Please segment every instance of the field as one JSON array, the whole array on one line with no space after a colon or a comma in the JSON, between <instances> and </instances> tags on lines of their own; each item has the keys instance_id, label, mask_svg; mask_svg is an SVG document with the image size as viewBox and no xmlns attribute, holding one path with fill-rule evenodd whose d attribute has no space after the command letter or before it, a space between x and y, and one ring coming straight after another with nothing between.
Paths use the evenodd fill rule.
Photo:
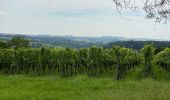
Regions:
<instances>
[{"instance_id":1,"label":"field","mask_svg":"<svg viewBox=\"0 0 170 100\"><path fill-rule=\"evenodd\" d=\"M17 75L11 76L4 75L0 75L0 99L3 100L166 100L170 99L170 82L166 81L157 81L152 79L134 80L128 80L116 81L111 78L112 77L90 78L88 77L83 75L75 76L64 78L62 78L56 75L42 76Z\"/></svg>"}]
</instances>

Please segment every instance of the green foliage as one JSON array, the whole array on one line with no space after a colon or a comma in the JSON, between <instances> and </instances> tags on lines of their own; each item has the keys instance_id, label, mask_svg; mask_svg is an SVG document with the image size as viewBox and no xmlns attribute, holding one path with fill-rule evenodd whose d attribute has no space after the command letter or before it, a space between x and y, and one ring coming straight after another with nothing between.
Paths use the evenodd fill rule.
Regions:
<instances>
[{"instance_id":1,"label":"green foliage","mask_svg":"<svg viewBox=\"0 0 170 100\"><path fill-rule=\"evenodd\" d=\"M151 45L145 45L144 48L141 49L141 53L143 57L143 68L144 66L143 73L144 77L147 77L151 75L152 73L151 74L152 70L151 71L152 68L151 67L153 66L152 61L153 61L155 48Z\"/></svg>"},{"instance_id":2,"label":"green foliage","mask_svg":"<svg viewBox=\"0 0 170 100\"><path fill-rule=\"evenodd\" d=\"M8 42L0 41L0 49L2 49L9 48L8 44L6 43Z\"/></svg>"},{"instance_id":3,"label":"green foliage","mask_svg":"<svg viewBox=\"0 0 170 100\"><path fill-rule=\"evenodd\" d=\"M12 49L7 49L3 50L4 49L0 50L0 67L1 71L5 72L6 73L11 74L12 70L13 67L15 63L14 60L14 50Z\"/></svg>"},{"instance_id":4,"label":"green foliage","mask_svg":"<svg viewBox=\"0 0 170 100\"><path fill-rule=\"evenodd\" d=\"M79 60L77 61L78 69L78 73L82 73L80 74L85 73L85 70L86 72L88 67L89 63L88 65L89 53L89 49L85 48L81 48L79 51L79 55L78 53L79 57Z\"/></svg>"},{"instance_id":5,"label":"green foliage","mask_svg":"<svg viewBox=\"0 0 170 100\"><path fill-rule=\"evenodd\" d=\"M152 45L156 48L155 53L158 53L164 49L168 47L170 47L170 41L135 41L131 40L133 41L121 41L113 42L109 43L104 46L106 48L112 48L113 45L117 45L121 47L131 48L135 50L139 50L138 51L142 49L144 46L145 45L147 44Z\"/></svg>"},{"instance_id":6,"label":"green foliage","mask_svg":"<svg viewBox=\"0 0 170 100\"><path fill-rule=\"evenodd\" d=\"M135 66L139 65L140 63L140 56L135 52L131 49L126 48L122 48L118 46L113 46L112 51L112 55L116 56L114 57L116 61L114 62L116 62L115 65L115 79L118 80L122 79L122 78L124 74Z\"/></svg>"},{"instance_id":7,"label":"green foliage","mask_svg":"<svg viewBox=\"0 0 170 100\"><path fill-rule=\"evenodd\" d=\"M156 74L161 71L161 69L154 67L155 65L152 63L154 58L155 63L162 68L169 70L169 49L165 49L165 50L157 54L155 58L154 57L154 47L150 46L151 45L147 45L141 50L141 54L131 49L127 48L122 48L118 46L113 46L113 48L111 49L104 49L100 47L95 46L88 48L83 48L79 50L68 48L48 48L44 47L39 49L27 48L19 48L15 50L13 49L0 49L0 71L7 74L33 74L37 75L54 74L58 74L63 77L74 76L72 75L82 74L86 74L90 77L102 76L106 75L113 76L113 73L116 80L120 80L126 76L127 74L131 76L128 72L132 72L136 74L134 75L140 76L139 70L138 69L142 70L142 76L143 74L145 78L151 75L155 77L152 78L158 77L160 76ZM141 65L141 61L142 62L144 63ZM142 66L143 67L138 67L136 66Z\"/></svg>"},{"instance_id":8,"label":"green foliage","mask_svg":"<svg viewBox=\"0 0 170 100\"><path fill-rule=\"evenodd\" d=\"M156 64L157 65L165 69L170 71L170 48L166 48L166 49L162 51L155 56L154 61Z\"/></svg>"},{"instance_id":9,"label":"green foliage","mask_svg":"<svg viewBox=\"0 0 170 100\"><path fill-rule=\"evenodd\" d=\"M23 38L17 37L13 37L8 43L10 47L11 48L15 49L22 48L29 48L30 47L29 40Z\"/></svg>"},{"instance_id":10,"label":"green foliage","mask_svg":"<svg viewBox=\"0 0 170 100\"><path fill-rule=\"evenodd\" d=\"M102 48L95 46L94 46L90 48L89 53L89 59L88 74L90 76L96 76L97 73L99 69L100 72L101 68L102 57L103 49Z\"/></svg>"}]
</instances>

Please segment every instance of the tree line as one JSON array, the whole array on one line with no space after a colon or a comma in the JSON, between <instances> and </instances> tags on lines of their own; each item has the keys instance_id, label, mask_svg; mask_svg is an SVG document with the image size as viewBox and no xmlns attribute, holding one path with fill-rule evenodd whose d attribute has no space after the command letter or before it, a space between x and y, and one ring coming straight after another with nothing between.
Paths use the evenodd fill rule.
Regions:
<instances>
[{"instance_id":1,"label":"tree line","mask_svg":"<svg viewBox=\"0 0 170 100\"><path fill-rule=\"evenodd\" d=\"M148 77L151 73L152 68L153 64L154 64L168 71L170 70L170 48L167 48L163 50L155 55L155 48L151 45L146 45L138 52L132 49L116 46L111 47L113 48L108 49L100 47L94 46L93 46L89 48L82 48L78 50L77 49L67 48L49 48L45 47L39 48L20 48L0 49L0 70L2 73L11 74L32 74L43 75L51 73L56 73L62 76L63 77L71 76L79 74L86 74L90 77L93 77L101 75L114 75L115 80L120 80L125 76L128 71L132 70L142 64L143 68L142 74L144 77Z\"/></svg>"},{"instance_id":2,"label":"tree line","mask_svg":"<svg viewBox=\"0 0 170 100\"><path fill-rule=\"evenodd\" d=\"M32 47L30 45L30 41L28 39L20 37L14 37L8 41L4 41L0 40L0 49L5 49L9 48L7 49L11 48L15 49L22 48L22 47L27 48Z\"/></svg>"},{"instance_id":3,"label":"tree line","mask_svg":"<svg viewBox=\"0 0 170 100\"><path fill-rule=\"evenodd\" d=\"M157 53L168 47L169 49L170 47L170 41L119 41L115 42L112 42L105 45L104 44L104 48L112 48L113 45L117 45L122 47L131 48L135 50L139 50L138 51L142 49L140 48L143 48L145 44L149 44L154 46L156 48L155 53Z\"/></svg>"}]
</instances>

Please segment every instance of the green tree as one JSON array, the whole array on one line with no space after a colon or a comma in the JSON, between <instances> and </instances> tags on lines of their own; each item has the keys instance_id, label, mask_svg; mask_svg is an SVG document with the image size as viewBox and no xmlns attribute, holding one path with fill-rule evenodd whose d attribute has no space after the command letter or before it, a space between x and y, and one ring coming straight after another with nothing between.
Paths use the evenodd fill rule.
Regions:
<instances>
[{"instance_id":1,"label":"green tree","mask_svg":"<svg viewBox=\"0 0 170 100\"><path fill-rule=\"evenodd\" d=\"M113 65L117 62L115 61L115 57L116 56L112 55L112 50L108 49L104 49L103 52L103 54L101 60L102 60L101 65L101 71L100 69L101 72L99 73L103 73L109 75L107 74L112 74L113 72Z\"/></svg>"},{"instance_id":2,"label":"green tree","mask_svg":"<svg viewBox=\"0 0 170 100\"><path fill-rule=\"evenodd\" d=\"M6 42L2 41L0 41L0 49L2 49L9 48L8 44Z\"/></svg>"},{"instance_id":3,"label":"green tree","mask_svg":"<svg viewBox=\"0 0 170 100\"><path fill-rule=\"evenodd\" d=\"M153 62L155 48L151 45L146 45L141 49L141 53L143 57L143 64L144 68L143 73L144 77L149 77L147 76L151 75L152 70L151 69L152 65L153 67L152 60Z\"/></svg>"},{"instance_id":4,"label":"green tree","mask_svg":"<svg viewBox=\"0 0 170 100\"><path fill-rule=\"evenodd\" d=\"M29 40L25 39L26 38L17 37L13 37L8 43L10 47L11 48L15 49L15 50L19 48L29 48L30 47L30 43Z\"/></svg>"},{"instance_id":5,"label":"green tree","mask_svg":"<svg viewBox=\"0 0 170 100\"><path fill-rule=\"evenodd\" d=\"M120 61L121 63L121 56L120 47L118 46L113 46L112 51L112 53L115 57L116 62L115 69L115 78L116 80L120 80L121 78L122 67Z\"/></svg>"},{"instance_id":6,"label":"green tree","mask_svg":"<svg viewBox=\"0 0 170 100\"><path fill-rule=\"evenodd\" d=\"M166 48L166 49L162 51L155 56L154 61L156 64L157 65L169 71L170 71L170 48Z\"/></svg>"},{"instance_id":7,"label":"green tree","mask_svg":"<svg viewBox=\"0 0 170 100\"><path fill-rule=\"evenodd\" d=\"M135 66L139 64L140 64L140 60L137 53L132 50L133 49L126 48L122 48L118 46L113 46L112 51L112 55L114 56L115 60L113 61L115 64L115 75L114 75L116 80L121 80L125 74L127 72Z\"/></svg>"},{"instance_id":8,"label":"green tree","mask_svg":"<svg viewBox=\"0 0 170 100\"><path fill-rule=\"evenodd\" d=\"M79 51L79 60L78 64L79 62L78 66L79 64L78 68L78 72L82 73L86 71L87 71L88 62L89 56L89 50L86 48L81 48Z\"/></svg>"},{"instance_id":9,"label":"green tree","mask_svg":"<svg viewBox=\"0 0 170 100\"><path fill-rule=\"evenodd\" d=\"M90 48L89 51L89 60L88 71L88 75L91 76L96 76L97 75L97 71L98 73L101 69L102 62L103 48L95 46L94 46Z\"/></svg>"},{"instance_id":10,"label":"green tree","mask_svg":"<svg viewBox=\"0 0 170 100\"><path fill-rule=\"evenodd\" d=\"M12 71L13 67L12 67L14 64L14 50L12 49L3 49L1 50L0 51L0 66L1 68L0 69L4 72L8 74L12 74L13 70Z\"/></svg>"}]
</instances>

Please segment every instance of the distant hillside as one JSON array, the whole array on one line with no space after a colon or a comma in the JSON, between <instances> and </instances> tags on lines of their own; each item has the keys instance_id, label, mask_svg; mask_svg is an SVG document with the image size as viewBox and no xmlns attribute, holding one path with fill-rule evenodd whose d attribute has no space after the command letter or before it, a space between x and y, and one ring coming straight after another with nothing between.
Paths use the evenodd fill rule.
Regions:
<instances>
[{"instance_id":1,"label":"distant hillside","mask_svg":"<svg viewBox=\"0 0 170 100\"><path fill-rule=\"evenodd\" d=\"M53 47L65 47L76 48L89 47L93 45L102 45L102 43L97 42L99 43L97 43L86 40L79 41L81 40L76 40L76 37L61 36L57 36L41 35L35 35L37 36L29 35L30 36L26 35L21 35L5 34L6 33L2 34L1 32L0 36L0 40L3 41L9 41L12 37L16 37L17 36L27 38L29 40L30 40L32 47L37 48L44 46Z\"/></svg>"},{"instance_id":2,"label":"distant hillside","mask_svg":"<svg viewBox=\"0 0 170 100\"><path fill-rule=\"evenodd\" d=\"M17 36L26 38L30 40L31 42L32 47L36 48L44 46L53 47L65 47L76 48L89 47L95 45L99 46L103 46L105 44L112 42L125 40L125 38L119 37L106 36L100 37L86 37L70 36L71 35L67 36L58 36L42 35L20 35L14 34L0 33L0 40L7 41L8 41L13 37Z\"/></svg>"},{"instance_id":3,"label":"distant hillside","mask_svg":"<svg viewBox=\"0 0 170 100\"><path fill-rule=\"evenodd\" d=\"M64 36L65 38L70 39L76 41L81 41L95 43L99 44L100 43L107 43L112 42L125 40L125 38L121 37L105 36L99 37L84 37L80 36L82 37L72 36Z\"/></svg>"},{"instance_id":4,"label":"distant hillside","mask_svg":"<svg viewBox=\"0 0 170 100\"><path fill-rule=\"evenodd\" d=\"M139 50L146 44L151 44L158 48L163 48L170 47L170 41L116 41L118 42L113 42L109 43L103 47L108 48L110 48L114 45L118 45L122 47L132 48L138 50Z\"/></svg>"},{"instance_id":5,"label":"distant hillside","mask_svg":"<svg viewBox=\"0 0 170 100\"><path fill-rule=\"evenodd\" d=\"M131 38L115 37L111 36L93 37L87 37L69 36L59 36L41 35L20 35L14 34L0 33L0 40L3 41L9 41L12 37L16 37L17 36L26 38L30 40L31 42L31 46L35 48L38 48L43 46L54 47L65 47L76 48L89 47L95 45L100 46L104 46L106 48L111 48L113 44L114 45L119 45L123 47L127 47L132 48L138 50L144 46L144 44L150 44L152 43L157 46L162 47L169 47L170 43L170 42L152 41L150 40L152 39L136 38ZM131 41L132 40L134 41Z\"/></svg>"}]
</instances>

